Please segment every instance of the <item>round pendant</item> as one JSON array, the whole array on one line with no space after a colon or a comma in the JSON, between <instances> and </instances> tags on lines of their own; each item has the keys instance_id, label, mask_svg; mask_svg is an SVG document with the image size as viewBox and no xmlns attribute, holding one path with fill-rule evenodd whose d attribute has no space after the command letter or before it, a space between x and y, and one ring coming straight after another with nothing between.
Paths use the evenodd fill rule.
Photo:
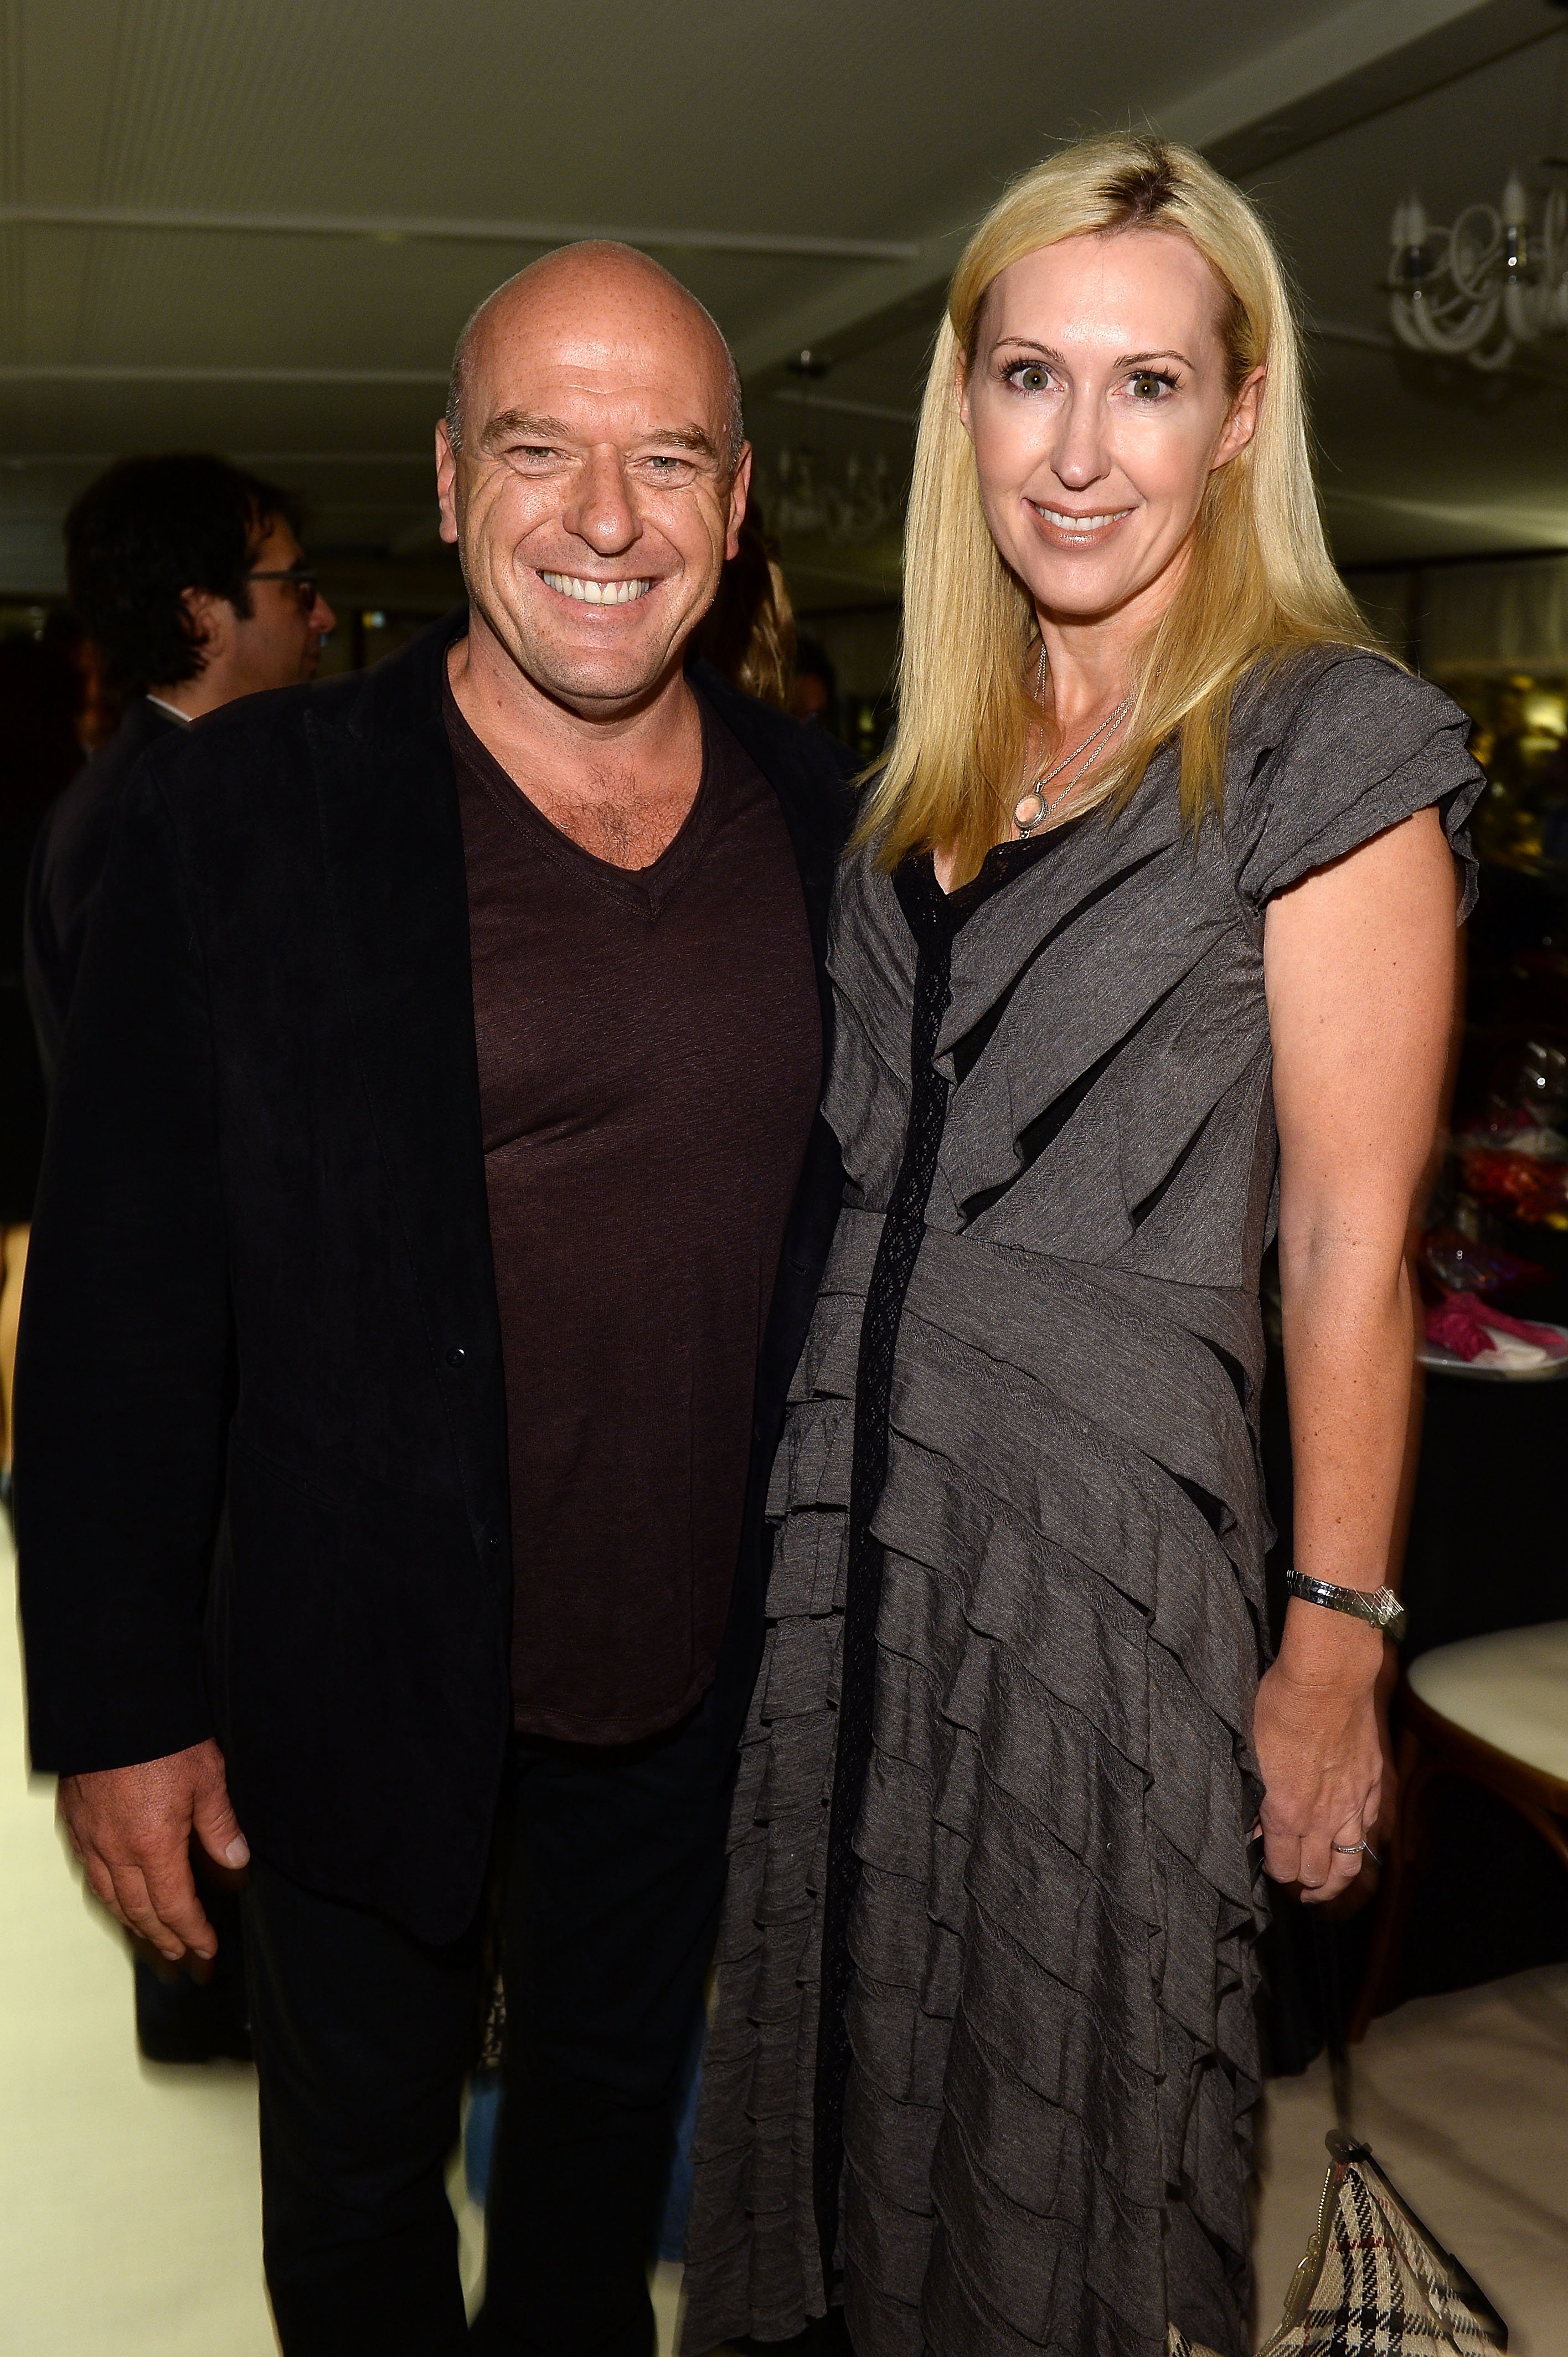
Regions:
<instances>
[{"instance_id":1,"label":"round pendant","mask_svg":"<svg viewBox=\"0 0 1568 2357\"><path fill-rule=\"evenodd\" d=\"M1042 823L1048 812L1048 802L1037 787L1022 796L1015 805L1014 821L1021 834L1027 837Z\"/></svg>"}]
</instances>

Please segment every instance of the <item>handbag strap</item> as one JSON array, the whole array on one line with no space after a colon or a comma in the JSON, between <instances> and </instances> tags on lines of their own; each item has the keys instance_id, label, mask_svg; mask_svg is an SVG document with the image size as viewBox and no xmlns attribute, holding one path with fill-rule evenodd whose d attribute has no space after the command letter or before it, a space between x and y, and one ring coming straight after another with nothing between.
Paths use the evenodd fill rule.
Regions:
<instances>
[{"instance_id":1,"label":"handbag strap","mask_svg":"<svg viewBox=\"0 0 1568 2357\"><path fill-rule=\"evenodd\" d=\"M1343 1986L1342 1960L1334 1925L1321 1904L1303 1909L1312 1919L1311 1940L1337 2126L1341 2136L1355 2142L1351 2121L1351 2079L1349 2056L1346 2035L1347 2012Z\"/></svg>"}]
</instances>

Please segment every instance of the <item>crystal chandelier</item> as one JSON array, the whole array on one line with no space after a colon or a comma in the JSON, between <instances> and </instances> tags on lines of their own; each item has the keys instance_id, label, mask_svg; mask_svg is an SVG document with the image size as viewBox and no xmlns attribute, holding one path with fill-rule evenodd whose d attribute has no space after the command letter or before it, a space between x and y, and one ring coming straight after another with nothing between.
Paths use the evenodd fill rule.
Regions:
<instances>
[{"instance_id":1,"label":"crystal chandelier","mask_svg":"<svg viewBox=\"0 0 1568 2357\"><path fill-rule=\"evenodd\" d=\"M885 456L879 453L868 467L854 451L850 453L836 477L823 473L821 455L806 447L780 448L771 467L758 471L758 492L771 530L782 535L821 536L838 545L872 541L898 517L903 503Z\"/></svg>"},{"instance_id":2,"label":"crystal chandelier","mask_svg":"<svg viewBox=\"0 0 1568 2357\"><path fill-rule=\"evenodd\" d=\"M1546 198L1539 228L1532 226L1530 199L1517 170L1506 183L1499 209L1481 202L1466 207L1450 228L1430 224L1419 197L1412 194L1395 208L1391 232L1392 253L1388 283L1392 327L1404 344L1422 353L1464 358L1480 371L1506 368L1517 347L1548 334L1568 333L1568 190L1554 185Z\"/></svg>"}]
</instances>

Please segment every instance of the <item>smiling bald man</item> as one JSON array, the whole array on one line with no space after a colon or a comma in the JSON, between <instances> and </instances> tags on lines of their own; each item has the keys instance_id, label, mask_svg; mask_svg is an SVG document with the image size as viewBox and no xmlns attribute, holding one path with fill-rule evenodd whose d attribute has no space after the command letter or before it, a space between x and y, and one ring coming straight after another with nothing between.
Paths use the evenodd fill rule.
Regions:
<instances>
[{"instance_id":1,"label":"smiling bald man","mask_svg":"<svg viewBox=\"0 0 1568 2357\"><path fill-rule=\"evenodd\" d=\"M246 1938L259 2064L266 2276L285 2357L438 2357L465 2349L552 2357L650 2357L647 2264L671 2157L672 2101L714 1934L734 1758L761 1647L761 1512L768 1467L843 1186L835 1143L816 1113L830 1017L822 971L828 895L849 812L837 748L682 659L743 520L750 463L731 357L703 307L645 255L595 242L552 254L492 295L463 332L435 452L443 532L460 550L467 607L370 673L243 702L153 751L128 789L65 1050L33 1238L19 1382L16 1490L34 1765L59 1774L61 1817L97 1897L172 1961L213 1953L188 1858L192 1830L220 1867L247 1874ZM456 2137L492 1910L504 1951L510 2038L481 2313L467 2327L443 2171Z\"/></svg>"}]
</instances>

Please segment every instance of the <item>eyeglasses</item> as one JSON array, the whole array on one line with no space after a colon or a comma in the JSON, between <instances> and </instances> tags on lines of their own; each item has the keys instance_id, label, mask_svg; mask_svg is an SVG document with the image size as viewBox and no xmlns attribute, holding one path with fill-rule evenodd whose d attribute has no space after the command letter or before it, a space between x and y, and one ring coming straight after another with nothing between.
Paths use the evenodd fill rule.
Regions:
<instances>
[{"instance_id":1,"label":"eyeglasses","mask_svg":"<svg viewBox=\"0 0 1568 2357\"><path fill-rule=\"evenodd\" d=\"M249 581L263 581L274 580L289 584L293 587L302 612L307 615L315 608L318 592L317 577L311 569L303 565L282 569L254 570L246 576Z\"/></svg>"}]
</instances>

